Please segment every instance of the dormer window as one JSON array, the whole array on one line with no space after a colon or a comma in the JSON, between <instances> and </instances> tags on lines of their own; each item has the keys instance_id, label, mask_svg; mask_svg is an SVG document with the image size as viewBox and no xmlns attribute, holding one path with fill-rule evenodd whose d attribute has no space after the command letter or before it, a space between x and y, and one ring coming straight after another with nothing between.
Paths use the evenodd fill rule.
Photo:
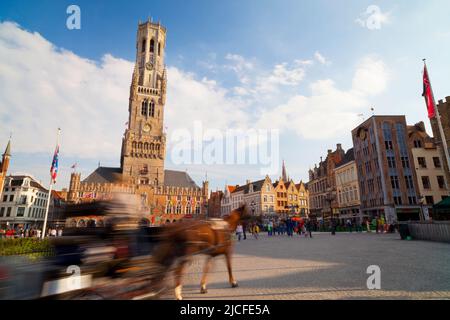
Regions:
<instances>
[{"instance_id":1,"label":"dormer window","mask_svg":"<svg viewBox=\"0 0 450 320\"><path fill-rule=\"evenodd\" d=\"M422 148L422 144L420 140L414 140L414 148Z\"/></svg>"}]
</instances>

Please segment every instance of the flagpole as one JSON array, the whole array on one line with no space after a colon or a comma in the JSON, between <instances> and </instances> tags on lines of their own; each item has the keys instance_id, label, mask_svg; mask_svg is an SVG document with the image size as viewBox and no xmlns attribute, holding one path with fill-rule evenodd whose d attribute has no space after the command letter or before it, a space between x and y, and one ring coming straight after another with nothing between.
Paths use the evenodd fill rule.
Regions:
<instances>
[{"instance_id":1,"label":"flagpole","mask_svg":"<svg viewBox=\"0 0 450 320\"><path fill-rule=\"evenodd\" d=\"M51 194L53 187L54 181L52 176L50 179L50 184L49 189L46 206L44 222L42 233L42 239L46 238L45 237L45 233L47 224L49 208L51 199ZM59 144L59 137L61 129L59 128L58 127L57 137L56 148L58 148Z\"/></svg>"},{"instance_id":2,"label":"flagpole","mask_svg":"<svg viewBox=\"0 0 450 320\"><path fill-rule=\"evenodd\" d=\"M448 167L449 172L450 170L450 158L446 139L445 135L441 121L441 119L438 107L435 102L434 93L432 88L431 81L429 81L429 84L433 98L433 107L435 108L436 116L441 137L442 146L443 146L446 159ZM426 59L423 59L426 68ZM429 75L428 73L428 77L429 79Z\"/></svg>"}]
</instances>

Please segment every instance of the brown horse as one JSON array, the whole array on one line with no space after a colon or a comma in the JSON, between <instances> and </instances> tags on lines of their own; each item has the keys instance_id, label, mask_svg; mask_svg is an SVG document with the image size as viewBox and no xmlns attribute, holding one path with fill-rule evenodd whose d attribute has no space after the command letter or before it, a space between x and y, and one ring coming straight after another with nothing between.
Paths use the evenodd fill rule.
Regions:
<instances>
[{"instance_id":1,"label":"brown horse","mask_svg":"<svg viewBox=\"0 0 450 320\"><path fill-rule=\"evenodd\" d=\"M246 213L245 205L231 212L229 216L224 219L184 221L177 223L165 226L161 236L161 241L159 245L155 250L153 257L154 261L162 267L162 276L157 280L162 281L172 265L176 263L175 268L175 299L182 300L182 276L186 264L194 254L204 254L208 256L205 264L201 281L200 293L207 293L206 285L207 275L211 266L212 258L221 255L225 255L229 278L229 282L233 288L238 286L237 282L232 275L232 267L231 260L233 245L231 234L235 231L239 221L243 218Z\"/></svg>"}]
</instances>

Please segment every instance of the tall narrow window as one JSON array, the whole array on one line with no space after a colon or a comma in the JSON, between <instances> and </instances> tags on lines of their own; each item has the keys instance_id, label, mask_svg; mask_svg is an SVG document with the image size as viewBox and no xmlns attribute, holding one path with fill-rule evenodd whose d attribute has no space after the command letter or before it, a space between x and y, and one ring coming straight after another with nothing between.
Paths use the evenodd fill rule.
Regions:
<instances>
[{"instance_id":1,"label":"tall narrow window","mask_svg":"<svg viewBox=\"0 0 450 320\"><path fill-rule=\"evenodd\" d=\"M154 101L151 101L149 104L149 116L154 117L155 107L155 105Z\"/></svg>"},{"instance_id":2,"label":"tall narrow window","mask_svg":"<svg viewBox=\"0 0 450 320\"><path fill-rule=\"evenodd\" d=\"M142 42L141 52L145 52L146 48L146 42L145 38Z\"/></svg>"},{"instance_id":3,"label":"tall narrow window","mask_svg":"<svg viewBox=\"0 0 450 320\"><path fill-rule=\"evenodd\" d=\"M146 116L148 113L148 102L149 101L145 100L142 102L141 115Z\"/></svg>"},{"instance_id":4,"label":"tall narrow window","mask_svg":"<svg viewBox=\"0 0 450 320\"><path fill-rule=\"evenodd\" d=\"M150 53L153 53L154 51L154 45L155 43L153 39L151 39L150 44Z\"/></svg>"},{"instance_id":5,"label":"tall narrow window","mask_svg":"<svg viewBox=\"0 0 450 320\"><path fill-rule=\"evenodd\" d=\"M158 56L162 55L161 54L161 43L158 43Z\"/></svg>"}]
</instances>

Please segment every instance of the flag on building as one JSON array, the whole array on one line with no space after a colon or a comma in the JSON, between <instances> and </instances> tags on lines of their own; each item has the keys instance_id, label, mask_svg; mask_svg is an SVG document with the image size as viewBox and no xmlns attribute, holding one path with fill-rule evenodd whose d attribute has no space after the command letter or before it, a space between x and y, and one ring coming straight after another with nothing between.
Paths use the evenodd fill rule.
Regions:
<instances>
[{"instance_id":1,"label":"flag on building","mask_svg":"<svg viewBox=\"0 0 450 320\"><path fill-rule=\"evenodd\" d=\"M433 94L429 77L426 65L424 66L423 79L423 92L422 96L426 99L425 100L427 107L428 112L428 116L430 119L435 117L436 116L435 105L434 95Z\"/></svg>"},{"instance_id":2,"label":"flag on building","mask_svg":"<svg viewBox=\"0 0 450 320\"><path fill-rule=\"evenodd\" d=\"M57 145L55 150L52 162L51 169L50 167L51 178L54 184L56 181L58 170L58 165L59 149L59 145Z\"/></svg>"}]
</instances>

